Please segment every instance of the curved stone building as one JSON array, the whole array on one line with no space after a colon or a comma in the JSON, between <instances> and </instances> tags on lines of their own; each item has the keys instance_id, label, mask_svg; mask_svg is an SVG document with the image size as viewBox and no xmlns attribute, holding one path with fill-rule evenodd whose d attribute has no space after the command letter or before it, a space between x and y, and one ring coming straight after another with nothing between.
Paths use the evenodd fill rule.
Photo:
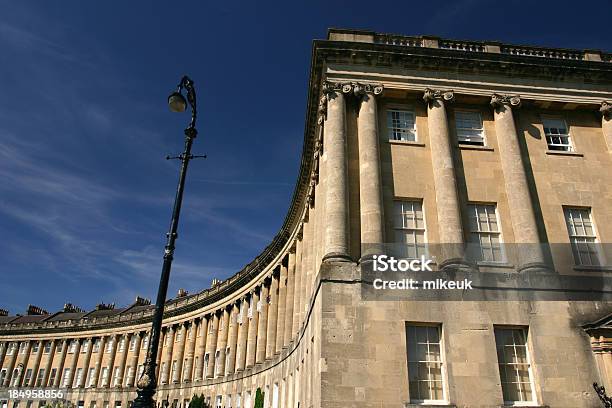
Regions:
<instances>
[{"instance_id":1,"label":"curved stone building","mask_svg":"<svg viewBox=\"0 0 612 408\"><path fill-rule=\"evenodd\" d=\"M265 392L265 407L367 408L429 406L486 407L512 406L589 407L598 405L592 382L612 386L612 304L606 296L612 254L603 243L612 241L612 55L599 51L538 48L497 43L399 36L347 30L330 30L327 40L314 41L308 93L303 151L296 188L284 224L270 245L239 273L197 294L182 293L167 302L158 357L158 405L186 406L194 393L203 394L214 407L252 408L257 388ZM89 408L126 408L133 399L145 356L153 306L141 298L125 309L102 304L90 312L68 304L55 314L31 306L26 315L0 315L0 398L11 407L34 408L41 400L6 400L8 389L67 388L67 398L77 406ZM436 251L434 270L473 271L513 278L550 268L554 274L601 280L600 292L589 285L587 296L569 299L452 299L370 298L362 267L391 243L397 243L413 257ZM478 249L473 262L464 262L466 245ZM521 244L517 251L503 254L502 243ZM569 255L555 244L573 248Z\"/></svg>"}]
</instances>

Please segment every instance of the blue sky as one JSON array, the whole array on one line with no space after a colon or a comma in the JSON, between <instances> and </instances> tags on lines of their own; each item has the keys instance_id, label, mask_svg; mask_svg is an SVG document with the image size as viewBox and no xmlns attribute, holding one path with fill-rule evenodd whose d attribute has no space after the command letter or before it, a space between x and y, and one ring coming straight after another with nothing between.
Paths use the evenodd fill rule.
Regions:
<instances>
[{"instance_id":1,"label":"blue sky","mask_svg":"<svg viewBox=\"0 0 612 408\"><path fill-rule=\"evenodd\" d=\"M472 0L425 2L346 1L328 2L203 2L120 1L93 2L67 1L0 2L0 230L4 257L0 270L0 307L22 314L30 302L54 312L68 301L89 310L100 302L129 305L137 294L154 299L161 267L161 258L178 172L178 161L164 161L165 154L180 152L188 116L169 113L165 99L185 72L195 79L199 100L199 135L193 152L207 154L209 159L194 161L190 169L169 293L172 298L180 287L193 292L208 286L212 277L225 278L242 268L268 244L281 225L291 197L300 159L312 39L325 38L328 27L358 28L410 35L428 34L460 39L488 39L524 44L578 48L610 49L609 14L602 2L537 2Z\"/></svg>"}]
</instances>

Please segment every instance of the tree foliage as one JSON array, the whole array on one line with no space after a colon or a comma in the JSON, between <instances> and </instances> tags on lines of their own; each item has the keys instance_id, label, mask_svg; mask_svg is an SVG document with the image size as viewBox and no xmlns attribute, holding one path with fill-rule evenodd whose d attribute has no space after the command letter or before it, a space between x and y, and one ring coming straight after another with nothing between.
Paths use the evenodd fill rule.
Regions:
<instances>
[{"instance_id":1,"label":"tree foliage","mask_svg":"<svg viewBox=\"0 0 612 408\"><path fill-rule=\"evenodd\" d=\"M205 402L205 399L203 394L198 395L194 394L189 404L189 408L210 408L209 404Z\"/></svg>"},{"instance_id":2,"label":"tree foliage","mask_svg":"<svg viewBox=\"0 0 612 408\"><path fill-rule=\"evenodd\" d=\"M264 397L265 393L260 390L262 389L258 387L256 391L255 401L254 406L254 408L263 408L264 404Z\"/></svg>"}]
</instances>

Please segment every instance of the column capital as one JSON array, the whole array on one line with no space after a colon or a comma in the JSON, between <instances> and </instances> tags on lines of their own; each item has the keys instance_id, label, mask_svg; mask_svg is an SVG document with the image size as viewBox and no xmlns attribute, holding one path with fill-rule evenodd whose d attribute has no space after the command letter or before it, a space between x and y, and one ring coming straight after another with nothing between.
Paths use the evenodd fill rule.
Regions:
<instances>
[{"instance_id":1,"label":"column capital","mask_svg":"<svg viewBox=\"0 0 612 408\"><path fill-rule=\"evenodd\" d=\"M347 94L351 93L353 90L353 85L348 82L343 82L331 81L325 80L322 85L322 94L328 98L340 93Z\"/></svg>"},{"instance_id":2,"label":"column capital","mask_svg":"<svg viewBox=\"0 0 612 408\"><path fill-rule=\"evenodd\" d=\"M497 109L503 106L506 106L519 108L521 105L521 101L520 96L516 95L503 95L494 93L491 97L490 103L493 108Z\"/></svg>"},{"instance_id":3,"label":"column capital","mask_svg":"<svg viewBox=\"0 0 612 408\"><path fill-rule=\"evenodd\" d=\"M318 124L322 125L327 118L327 103L329 99L335 98L338 94L343 93L349 93L352 89L349 83L334 82L325 80L322 84L321 91L321 96L319 100L318 113Z\"/></svg>"},{"instance_id":4,"label":"column capital","mask_svg":"<svg viewBox=\"0 0 612 408\"><path fill-rule=\"evenodd\" d=\"M612 102L604 101L602 101L599 110L600 112L606 120L611 120L612 118Z\"/></svg>"},{"instance_id":5,"label":"column capital","mask_svg":"<svg viewBox=\"0 0 612 408\"><path fill-rule=\"evenodd\" d=\"M445 90L426 88L424 91L423 100L429 105L435 101L435 100L439 100L443 102L448 102L450 103L454 101L454 90Z\"/></svg>"},{"instance_id":6,"label":"column capital","mask_svg":"<svg viewBox=\"0 0 612 408\"><path fill-rule=\"evenodd\" d=\"M301 241L302 240L303 240L304 221L305 220L301 220L297 228L296 239Z\"/></svg>"}]
</instances>

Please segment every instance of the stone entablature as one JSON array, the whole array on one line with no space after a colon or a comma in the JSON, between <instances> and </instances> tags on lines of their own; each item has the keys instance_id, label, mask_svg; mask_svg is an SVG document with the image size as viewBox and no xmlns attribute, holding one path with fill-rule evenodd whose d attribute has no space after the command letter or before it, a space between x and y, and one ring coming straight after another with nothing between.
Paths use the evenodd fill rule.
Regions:
<instances>
[{"instance_id":1,"label":"stone entablature","mask_svg":"<svg viewBox=\"0 0 612 408\"><path fill-rule=\"evenodd\" d=\"M587 61L611 62L612 54L590 49L582 50L505 44L495 41L469 41L446 39L433 36L409 36L379 33L357 30L350 30L332 29L329 36L329 40L367 42L377 44L443 49L479 53L492 53L541 58Z\"/></svg>"}]
</instances>

